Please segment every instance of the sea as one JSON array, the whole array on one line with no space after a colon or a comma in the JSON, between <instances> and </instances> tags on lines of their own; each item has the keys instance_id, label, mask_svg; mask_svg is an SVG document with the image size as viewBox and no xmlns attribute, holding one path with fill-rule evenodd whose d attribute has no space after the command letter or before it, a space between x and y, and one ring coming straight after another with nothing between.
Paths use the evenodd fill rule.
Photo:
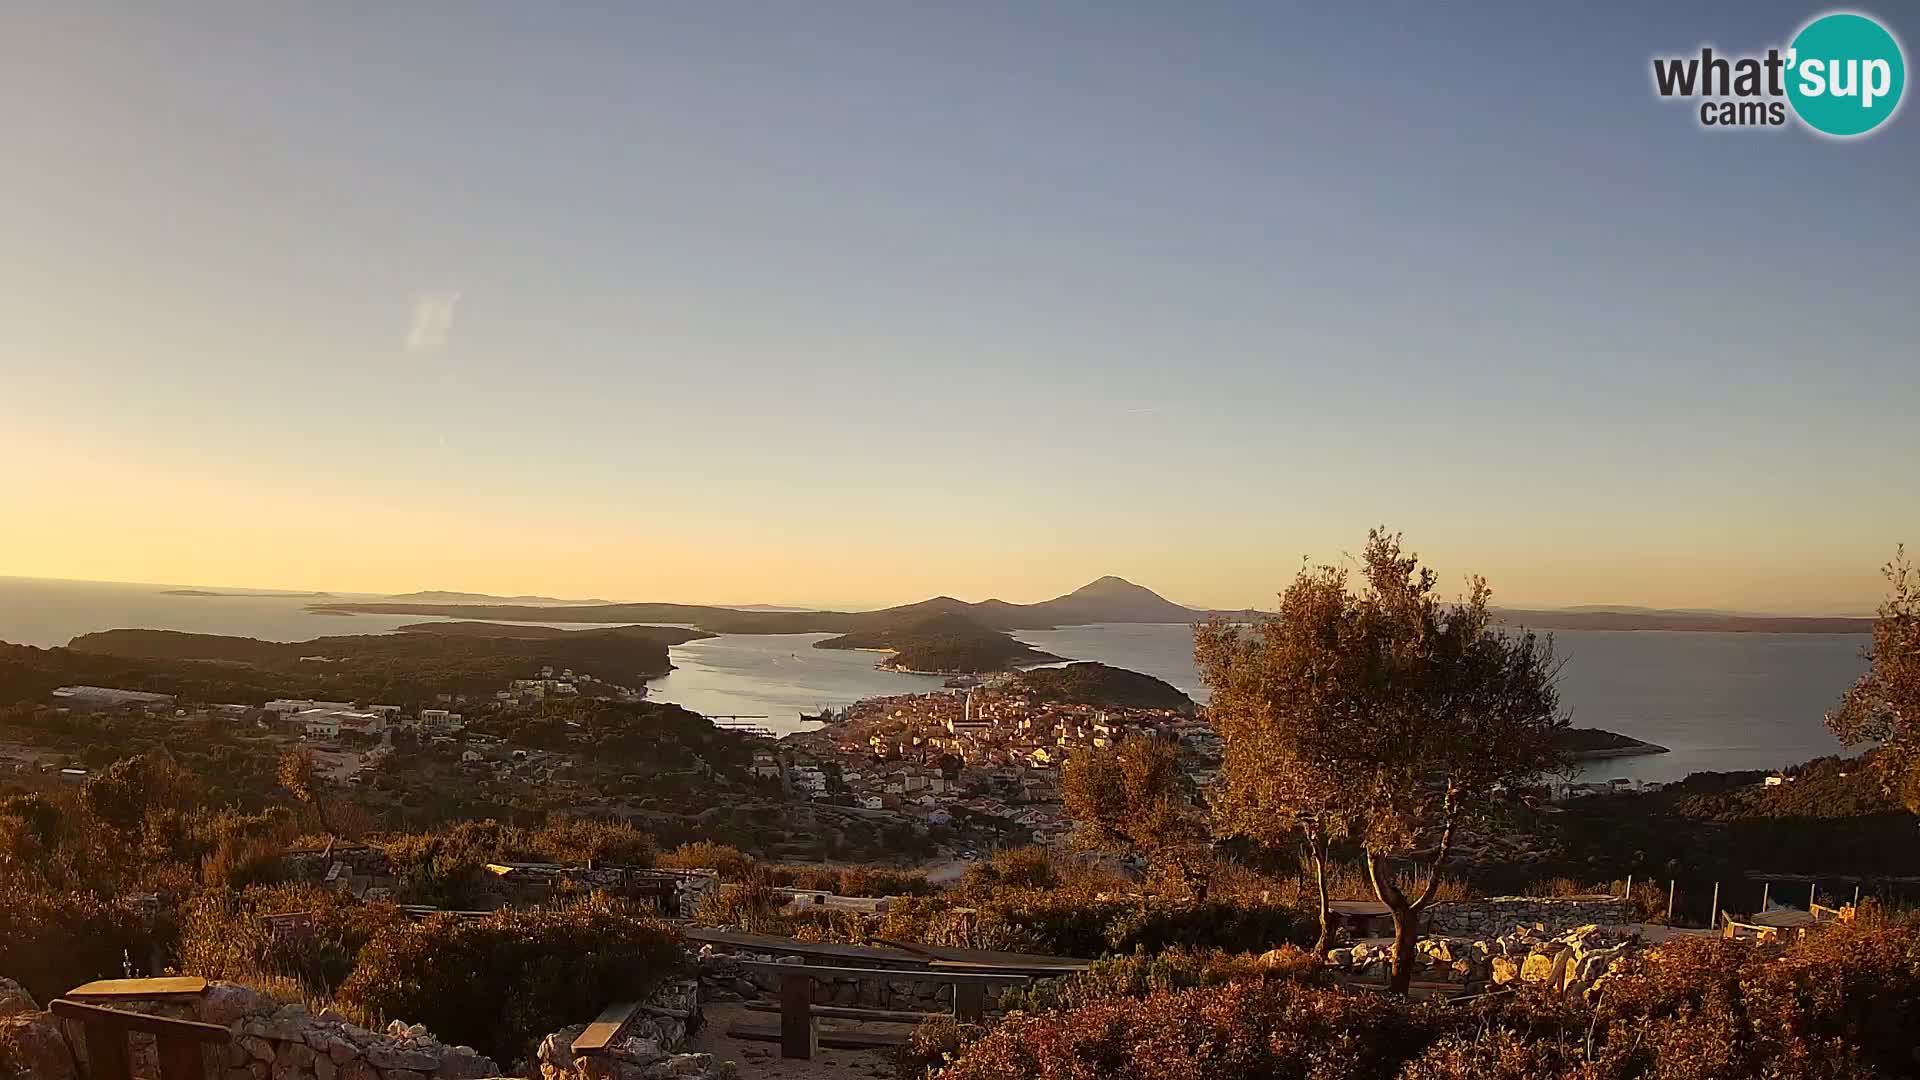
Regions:
<instances>
[{"instance_id":1,"label":"sea","mask_svg":"<svg viewBox=\"0 0 1920 1080\"><path fill-rule=\"evenodd\" d=\"M1557 631L1552 635L1563 665L1559 693L1576 726L1602 728L1668 747L1670 753L1590 762L1580 772L1583 779L1675 780L1695 771L1772 769L1843 750L1823 727L1823 715L1865 668L1866 635L1723 633L1648 631ZM79 634L114 628L153 628L298 642L326 635L384 633L430 618L418 616L332 615L307 610L317 600L373 600L379 597L342 594L179 595L177 586L0 578L0 641L44 647L63 645ZM827 635L728 635L676 645L670 652L675 671L649 684L648 697L785 733L808 727L799 715L872 697L938 690L943 679L878 670L874 653L811 648ZM1190 628L1183 624L1100 624L1016 633L1021 640L1061 657L1094 660L1156 676L1203 701L1205 695L1193 662ZM555 621L546 625L581 628L607 625Z\"/></svg>"}]
</instances>

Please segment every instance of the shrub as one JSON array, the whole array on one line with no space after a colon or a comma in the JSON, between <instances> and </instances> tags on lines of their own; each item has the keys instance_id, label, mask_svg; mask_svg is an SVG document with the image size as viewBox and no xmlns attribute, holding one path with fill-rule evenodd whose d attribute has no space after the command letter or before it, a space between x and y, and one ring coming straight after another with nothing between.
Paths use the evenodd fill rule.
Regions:
<instances>
[{"instance_id":1,"label":"shrub","mask_svg":"<svg viewBox=\"0 0 1920 1080\"><path fill-rule=\"evenodd\" d=\"M349 977L365 944L381 933L407 925L406 915L389 902L362 902L350 895L308 883L250 887L242 891L214 890L192 898L181 909L179 950L181 970L209 978L235 980L263 987L290 978L305 996L326 997ZM299 922L270 925L265 915L302 914Z\"/></svg>"},{"instance_id":2,"label":"shrub","mask_svg":"<svg viewBox=\"0 0 1920 1080\"><path fill-rule=\"evenodd\" d=\"M1087 971L1059 978L1040 980L1002 995L1001 1009L1037 1012L1076 1008L1109 997L1143 998L1153 993L1245 981L1290 980L1324 982L1324 968L1307 952L1288 945L1275 957L1265 958L1253 954L1179 948L1152 954L1144 952L1097 961Z\"/></svg>"},{"instance_id":3,"label":"shrub","mask_svg":"<svg viewBox=\"0 0 1920 1080\"><path fill-rule=\"evenodd\" d=\"M45 1002L88 980L123 976L128 959L143 962L157 935L150 919L131 898L103 899L88 891L50 891L16 875L0 880L0 972L22 984L37 1000Z\"/></svg>"},{"instance_id":4,"label":"shrub","mask_svg":"<svg viewBox=\"0 0 1920 1080\"><path fill-rule=\"evenodd\" d=\"M929 895L935 891L923 872L867 867L825 868L827 867L773 867L770 872L773 883L794 888L834 892L841 895L874 897L879 896Z\"/></svg>"},{"instance_id":5,"label":"shrub","mask_svg":"<svg viewBox=\"0 0 1920 1080\"><path fill-rule=\"evenodd\" d=\"M735 847L708 841L697 841L680 845L658 856L657 865L666 868L687 870L710 869L717 871L722 881L737 881L745 877L754 865L754 860Z\"/></svg>"},{"instance_id":6,"label":"shrub","mask_svg":"<svg viewBox=\"0 0 1920 1080\"><path fill-rule=\"evenodd\" d=\"M994 1080L1025 1076L1153 1080L1386 1080L1430 1042L1436 1026L1433 1010L1413 1009L1384 995L1276 983L1235 983L1224 986L1152 994L1142 999L1111 997L1058 1013L1015 1014L961 1052L941 1080Z\"/></svg>"},{"instance_id":7,"label":"shrub","mask_svg":"<svg viewBox=\"0 0 1920 1080\"><path fill-rule=\"evenodd\" d=\"M921 1021L910 1033L896 1060L899 1075L908 1080L916 1080L950 1063L967 1047L985 1035L987 1029L981 1025L962 1022L949 1015L937 1015Z\"/></svg>"},{"instance_id":8,"label":"shrub","mask_svg":"<svg viewBox=\"0 0 1920 1080\"><path fill-rule=\"evenodd\" d=\"M380 931L361 951L352 974L339 989L336 1000L371 1025L394 1018L423 1023L445 1042L470 1044L504 1064L529 1056L536 1040L566 1024L588 1020L612 1001L643 998L687 966L679 937L666 924L624 905L597 898L563 907L500 912L481 919L444 915Z\"/></svg>"}]
</instances>

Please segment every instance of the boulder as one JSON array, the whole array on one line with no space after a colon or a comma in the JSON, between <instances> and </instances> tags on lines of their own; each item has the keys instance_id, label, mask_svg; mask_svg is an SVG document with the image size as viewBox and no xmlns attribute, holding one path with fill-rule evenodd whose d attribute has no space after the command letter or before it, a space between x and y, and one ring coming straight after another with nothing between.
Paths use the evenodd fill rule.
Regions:
<instances>
[{"instance_id":1,"label":"boulder","mask_svg":"<svg viewBox=\"0 0 1920 1080\"><path fill-rule=\"evenodd\" d=\"M18 983L10 979L0 977L0 1018L26 1013L39 1012L39 1005L28 991Z\"/></svg>"},{"instance_id":2,"label":"boulder","mask_svg":"<svg viewBox=\"0 0 1920 1080\"><path fill-rule=\"evenodd\" d=\"M0 1074L30 1077L36 1080L75 1080L74 1058L57 1021L51 1014L34 1011L13 1013L0 1019Z\"/></svg>"}]
</instances>

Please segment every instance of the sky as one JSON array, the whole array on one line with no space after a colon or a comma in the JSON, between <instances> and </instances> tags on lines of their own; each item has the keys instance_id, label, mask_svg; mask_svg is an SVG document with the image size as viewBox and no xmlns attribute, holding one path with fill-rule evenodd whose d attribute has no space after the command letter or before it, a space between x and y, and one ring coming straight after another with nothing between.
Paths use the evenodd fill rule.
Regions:
<instances>
[{"instance_id":1,"label":"sky","mask_svg":"<svg viewBox=\"0 0 1920 1080\"><path fill-rule=\"evenodd\" d=\"M735 2L91 4L9 4L0 38L0 462L0 575L371 591L435 588L617 599L869 605L947 594L1035 601L1112 572L1198 606L1264 605L1302 563L1356 552L1374 523L1398 528L1450 583L1477 572L1511 605L1609 603L1821 613L1870 611L1896 543L1920 541L1920 117L1910 105L1872 137L1839 143L1796 129L1714 133L1651 90L1650 57L1782 45L1819 7L1775 3L1443 4ZM1915 53L1920 14L1888 5L1886 20Z\"/></svg>"}]
</instances>

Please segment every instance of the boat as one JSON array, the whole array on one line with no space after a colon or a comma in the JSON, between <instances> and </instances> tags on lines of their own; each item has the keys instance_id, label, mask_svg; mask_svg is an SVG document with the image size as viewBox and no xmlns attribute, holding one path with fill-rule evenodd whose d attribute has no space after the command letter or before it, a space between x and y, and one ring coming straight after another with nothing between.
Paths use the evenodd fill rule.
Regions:
<instances>
[{"instance_id":1,"label":"boat","mask_svg":"<svg viewBox=\"0 0 1920 1080\"><path fill-rule=\"evenodd\" d=\"M832 723L844 718L844 713L836 714L831 707L823 706L815 713L799 712L800 719L805 722Z\"/></svg>"}]
</instances>

